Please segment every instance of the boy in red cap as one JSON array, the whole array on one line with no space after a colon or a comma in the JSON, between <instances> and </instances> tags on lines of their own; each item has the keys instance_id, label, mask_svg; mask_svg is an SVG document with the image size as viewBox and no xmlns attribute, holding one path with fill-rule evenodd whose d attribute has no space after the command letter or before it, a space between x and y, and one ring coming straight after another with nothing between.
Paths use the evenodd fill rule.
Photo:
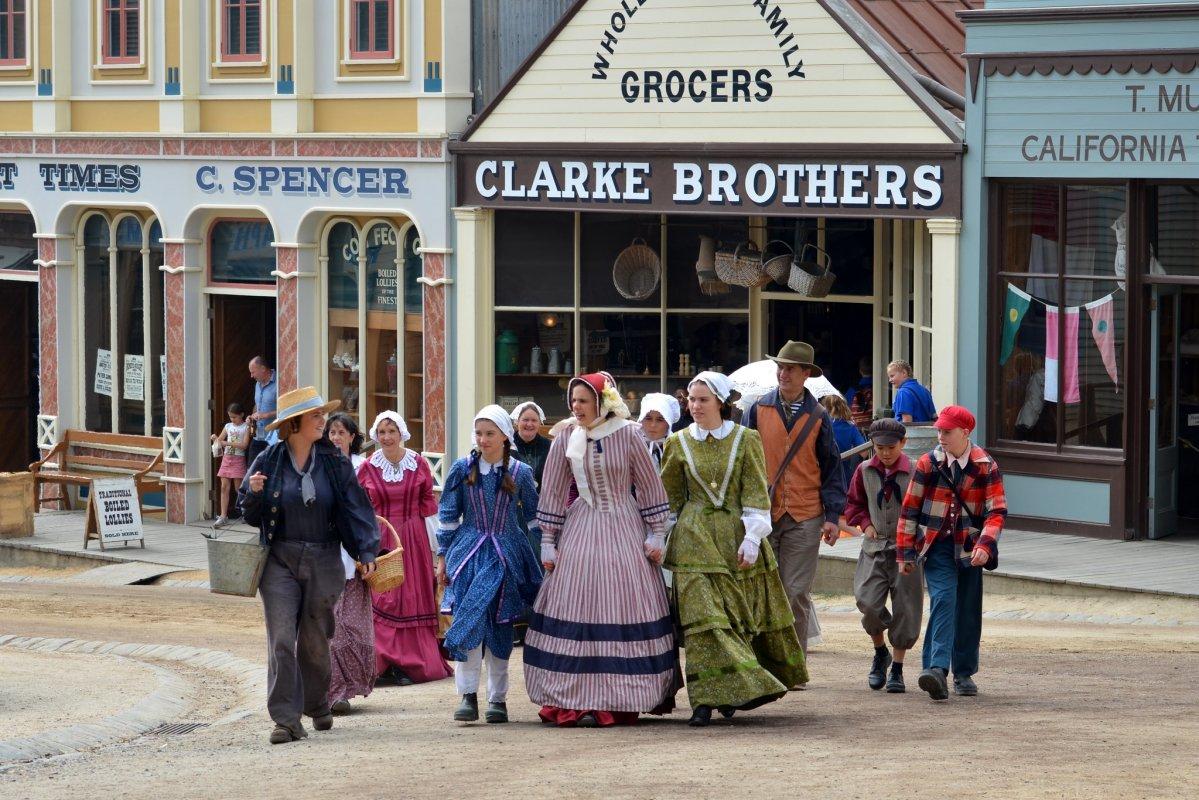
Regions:
<instances>
[{"instance_id":1,"label":"boy in red cap","mask_svg":"<svg viewBox=\"0 0 1199 800\"><path fill-rule=\"evenodd\" d=\"M919 459L903 502L897 534L897 561L903 574L908 575L921 563L930 600L930 614L923 647L923 670L917 683L934 700L948 699L947 677L952 667L955 693L964 697L978 694L973 677L978 667L982 614L982 569L997 566L998 538L1008 512L999 465L980 447L972 445L969 438L976 424L972 412L960 406L946 406L936 418L939 446Z\"/></svg>"}]
</instances>

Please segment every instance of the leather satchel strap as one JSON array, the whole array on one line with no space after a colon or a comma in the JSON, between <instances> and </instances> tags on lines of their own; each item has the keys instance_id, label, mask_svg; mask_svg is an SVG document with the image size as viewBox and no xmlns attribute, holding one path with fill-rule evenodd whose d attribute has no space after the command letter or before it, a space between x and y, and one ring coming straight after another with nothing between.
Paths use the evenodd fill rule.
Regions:
<instances>
[{"instance_id":1,"label":"leather satchel strap","mask_svg":"<svg viewBox=\"0 0 1199 800\"><path fill-rule=\"evenodd\" d=\"M816 424L821 421L823 409L818 405L808 417L800 431L785 455L775 475L768 488L768 496L773 504L776 489L790 464L810 435Z\"/></svg>"}]
</instances>

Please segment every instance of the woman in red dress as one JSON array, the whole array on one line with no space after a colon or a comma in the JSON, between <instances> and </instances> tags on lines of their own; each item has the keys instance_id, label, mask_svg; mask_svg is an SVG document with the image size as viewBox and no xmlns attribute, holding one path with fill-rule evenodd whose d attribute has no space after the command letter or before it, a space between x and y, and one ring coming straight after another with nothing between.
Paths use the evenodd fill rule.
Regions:
<instances>
[{"instance_id":1,"label":"woman in red dress","mask_svg":"<svg viewBox=\"0 0 1199 800\"><path fill-rule=\"evenodd\" d=\"M387 674L398 684L405 685L449 678L453 673L441 654L436 636L438 621L430 531L435 531L438 507L434 496L431 470L426 460L402 444L411 437L402 418L395 411L384 411L377 416L369 435L380 447L357 469L358 480L366 491L376 514L385 518L396 528L403 551L406 581L397 589L372 596L375 628L376 676ZM395 549L389 534L383 533L381 547Z\"/></svg>"}]
</instances>

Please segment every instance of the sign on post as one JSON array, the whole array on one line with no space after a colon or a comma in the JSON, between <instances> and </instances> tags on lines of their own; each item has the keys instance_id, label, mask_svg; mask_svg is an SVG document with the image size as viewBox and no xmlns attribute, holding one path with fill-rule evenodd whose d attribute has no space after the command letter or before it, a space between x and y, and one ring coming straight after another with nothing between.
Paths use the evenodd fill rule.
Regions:
<instances>
[{"instance_id":1,"label":"sign on post","mask_svg":"<svg viewBox=\"0 0 1199 800\"><path fill-rule=\"evenodd\" d=\"M127 547L130 542L138 541L144 550L144 538L140 508L140 501L135 482L132 478L110 478L92 480L88 501L84 547L93 539L98 540L102 551L111 545L122 543Z\"/></svg>"}]
</instances>

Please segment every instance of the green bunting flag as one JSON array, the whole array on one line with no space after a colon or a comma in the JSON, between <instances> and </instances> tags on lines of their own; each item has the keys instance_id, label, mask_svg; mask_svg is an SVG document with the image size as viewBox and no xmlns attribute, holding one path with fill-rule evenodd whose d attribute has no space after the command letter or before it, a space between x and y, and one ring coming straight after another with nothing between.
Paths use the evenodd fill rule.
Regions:
<instances>
[{"instance_id":1,"label":"green bunting flag","mask_svg":"<svg viewBox=\"0 0 1199 800\"><path fill-rule=\"evenodd\" d=\"M1016 338L1024 317L1030 305L1032 297L1009 283L1007 287L1007 293L1004 313L1001 351L999 361L1000 365L1004 365L1010 356L1015 344Z\"/></svg>"}]
</instances>

